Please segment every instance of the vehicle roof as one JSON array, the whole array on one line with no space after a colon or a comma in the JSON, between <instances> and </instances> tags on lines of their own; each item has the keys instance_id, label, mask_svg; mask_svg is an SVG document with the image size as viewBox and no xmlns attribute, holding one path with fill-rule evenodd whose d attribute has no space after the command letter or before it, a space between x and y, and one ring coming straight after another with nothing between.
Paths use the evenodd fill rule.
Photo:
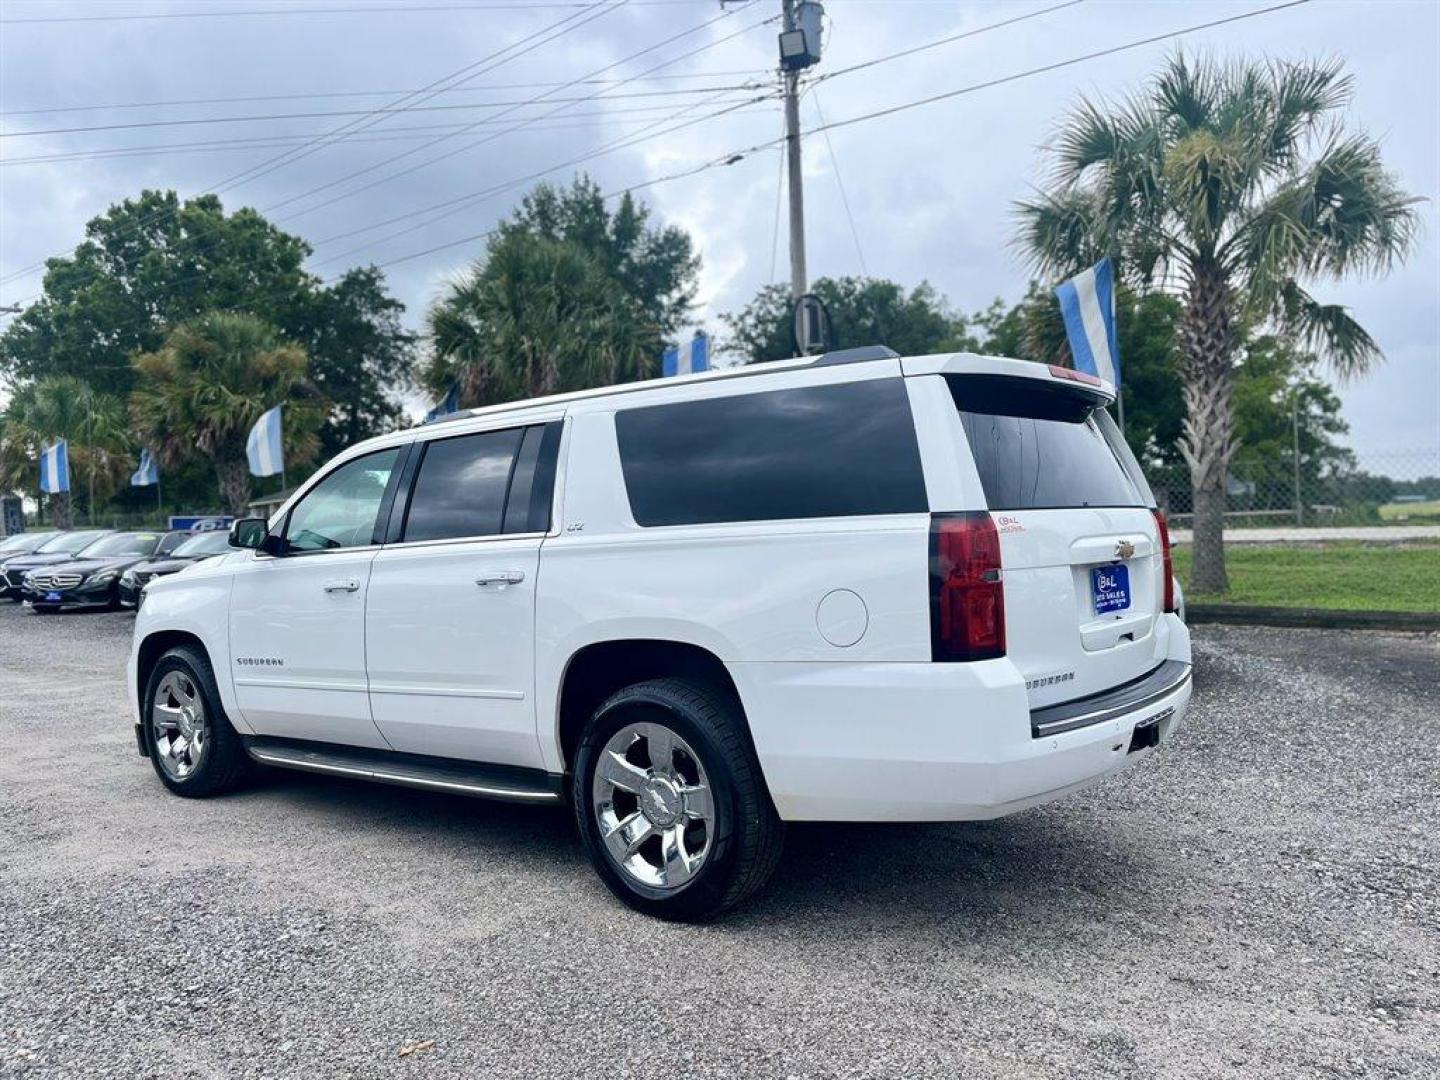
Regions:
<instances>
[{"instance_id":1,"label":"vehicle roof","mask_svg":"<svg viewBox=\"0 0 1440 1080\"><path fill-rule=\"evenodd\" d=\"M611 396L638 395L651 391L726 382L742 378L754 378L840 365L854 366L861 370L884 364L899 366L899 374L907 376L930 374L985 374L1051 381L1064 369L1025 360L963 352L941 353L904 357L884 346L866 346L813 356L757 363L685 375L635 381L463 410L414 427L374 437L349 448L334 460L356 456L360 452L403 444L455 423L528 412L563 411L565 406ZM1091 392L1112 401L1115 395L1113 385L1082 376Z\"/></svg>"}]
</instances>

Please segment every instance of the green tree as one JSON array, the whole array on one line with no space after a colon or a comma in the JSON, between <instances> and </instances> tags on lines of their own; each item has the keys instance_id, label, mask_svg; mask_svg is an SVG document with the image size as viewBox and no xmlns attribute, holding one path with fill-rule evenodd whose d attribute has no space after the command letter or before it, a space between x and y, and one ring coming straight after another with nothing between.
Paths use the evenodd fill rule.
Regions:
<instances>
[{"instance_id":1,"label":"green tree","mask_svg":"<svg viewBox=\"0 0 1440 1080\"><path fill-rule=\"evenodd\" d=\"M957 350L968 346L965 321L952 312L944 298L926 281L908 291L896 282L878 278L843 277L817 279L810 288L825 306L830 318L831 348L840 349L875 344L886 345L904 355ZM789 358L795 356L792 305L788 286L774 284L763 287L741 311L721 316L730 333L722 346L724 351L741 354L747 363Z\"/></svg>"},{"instance_id":2,"label":"green tree","mask_svg":"<svg viewBox=\"0 0 1440 1080\"><path fill-rule=\"evenodd\" d=\"M1316 489L1321 476L1342 474L1355 468L1355 454L1337 441L1349 431L1341 415L1341 401L1333 389L1318 377L1319 359L1269 334L1246 344L1244 361L1237 372L1233 403L1238 448L1235 460L1245 477L1270 493L1285 493L1279 505L1290 506L1295 468L1295 443L1299 442L1299 469L1302 492Z\"/></svg>"},{"instance_id":3,"label":"green tree","mask_svg":"<svg viewBox=\"0 0 1440 1080\"><path fill-rule=\"evenodd\" d=\"M170 468L198 454L212 462L225 511L243 515L250 497L251 483L246 454L246 439L255 422L270 408L283 404L283 444L287 465L293 468L311 459L320 445L317 433L325 413L324 403L307 377L308 361L303 347L283 340L275 329L252 315L212 312L174 328L156 351L136 355L133 361L138 383L131 397L132 424L136 437L156 455L161 465Z\"/></svg>"},{"instance_id":4,"label":"green tree","mask_svg":"<svg viewBox=\"0 0 1440 1080\"><path fill-rule=\"evenodd\" d=\"M1018 243L1039 272L1064 277L1108 254L1117 255L1122 272L1137 285L1176 281L1185 293L1179 341L1187 421L1179 446L1190 470L1196 518L1193 587L1206 593L1227 591L1222 532L1227 474L1236 441L1232 396L1242 326L1273 324L1287 337L1327 359L1342 376L1358 375L1380 356L1377 345L1342 306L1322 304L1301 283L1387 270L1408 252L1419 221L1413 202L1384 169L1376 140L1340 130L1336 121L1353 89L1338 63L1220 62L1175 54L1145 92L1119 104L1085 101L1068 116L1050 147L1050 188L1036 199L1020 203Z\"/></svg>"},{"instance_id":5,"label":"green tree","mask_svg":"<svg viewBox=\"0 0 1440 1080\"><path fill-rule=\"evenodd\" d=\"M428 330L434 348L425 372L426 385L439 396L451 385L459 385L462 405L469 407L640 379L658 374L657 325L592 255L574 243L542 237L523 230L510 230L492 239L486 254L428 313Z\"/></svg>"},{"instance_id":6,"label":"green tree","mask_svg":"<svg viewBox=\"0 0 1440 1080\"><path fill-rule=\"evenodd\" d=\"M626 193L611 214L599 187L588 176L580 175L567 188L541 182L525 196L511 219L500 226L502 240L516 233L527 233L547 240L573 243L589 254L619 285L656 328L655 351L659 352L662 339L676 336L694 300L700 263L689 234L677 226L652 227L649 208Z\"/></svg>"},{"instance_id":7,"label":"green tree","mask_svg":"<svg viewBox=\"0 0 1440 1080\"><path fill-rule=\"evenodd\" d=\"M41 297L0 333L0 374L16 385L57 374L81 378L102 391L126 397L136 382L131 356L158 350L172 327L214 310L237 310L255 314L310 351L313 379L333 403L324 436L329 450L395 425L399 407L389 391L407 386L414 364L413 337L400 326L401 304L387 295L378 269L353 269L328 289L302 268L311 248L246 207L228 214L213 194L181 201L175 193L148 190L90 220L85 239L70 256L49 260Z\"/></svg>"},{"instance_id":8,"label":"green tree","mask_svg":"<svg viewBox=\"0 0 1440 1080\"><path fill-rule=\"evenodd\" d=\"M20 386L8 402L0 429L0 489L38 491L40 453L58 439L66 439L71 491L46 496L54 524L69 528L74 522L74 493L85 491L87 516L93 521L97 499L109 497L131 466L123 402L115 396L98 391L84 381L68 376L53 376Z\"/></svg>"},{"instance_id":9,"label":"green tree","mask_svg":"<svg viewBox=\"0 0 1440 1080\"><path fill-rule=\"evenodd\" d=\"M320 432L320 458L325 459L367 437L399 426L402 410L397 391L410 386L415 359L416 336L404 328L401 321L405 306L385 292L383 273L373 267L351 269L333 285L303 292L294 300L279 325L286 337L303 344L310 359L309 377L329 405L326 421Z\"/></svg>"},{"instance_id":10,"label":"green tree","mask_svg":"<svg viewBox=\"0 0 1440 1080\"><path fill-rule=\"evenodd\" d=\"M1170 465L1180 461L1176 443L1182 431L1183 409L1175 339L1181 312L1179 300L1160 292L1138 295L1121 285L1116 295L1117 339L1121 360L1126 438L1139 460L1149 466ZM1059 305L1053 291L1032 281L1023 300L1007 309L1001 301L967 319L968 335L975 339L972 351L1069 366L1072 362Z\"/></svg>"}]
</instances>

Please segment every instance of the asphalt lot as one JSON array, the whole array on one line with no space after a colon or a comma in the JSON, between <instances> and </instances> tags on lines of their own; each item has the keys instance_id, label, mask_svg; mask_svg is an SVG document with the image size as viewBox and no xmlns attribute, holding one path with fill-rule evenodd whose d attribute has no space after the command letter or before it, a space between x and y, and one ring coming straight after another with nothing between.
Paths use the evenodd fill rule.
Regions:
<instances>
[{"instance_id":1,"label":"asphalt lot","mask_svg":"<svg viewBox=\"0 0 1440 1080\"><path fill-rule=\"evenodd\" d=\"M1077 798L998 822L953 825L793 827L777 879L760 900L720 924L697 928L656 923L619 908L589 871L563 811L509 806L281 773L242 794L200 804L169 797L134 750L121 674L133 619L127 614L38 616L1 602L0 635L0 1074L97 1077L946 1076L1083 1077L1440 1076L1440 637L1209 627L1197 630L1197 706L1169 752Z\"/></svg>"}]
</instances>

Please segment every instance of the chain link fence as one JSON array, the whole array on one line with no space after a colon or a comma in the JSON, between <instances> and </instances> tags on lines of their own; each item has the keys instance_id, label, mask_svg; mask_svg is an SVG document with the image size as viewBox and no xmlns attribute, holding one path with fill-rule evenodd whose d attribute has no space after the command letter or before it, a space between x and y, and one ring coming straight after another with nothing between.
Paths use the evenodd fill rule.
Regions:
<instances>
[{"instance_id":1,"label":"chain link fence","mask_svg":"<svg viewBox=\"0 0 1440 1080\"><path fill-rule=\"evenodd\" d=\"M1362 464L1320 465L1286 454L1252 458L1241 452L1232 462L1227 487L1226 522L1231 527L1440 524L1440 449L1367 454ZM1182 465L1145 470L1157 500L1180 526L1190 526L1193 514L1189 469Z\"/></svg>"}]
</instances>

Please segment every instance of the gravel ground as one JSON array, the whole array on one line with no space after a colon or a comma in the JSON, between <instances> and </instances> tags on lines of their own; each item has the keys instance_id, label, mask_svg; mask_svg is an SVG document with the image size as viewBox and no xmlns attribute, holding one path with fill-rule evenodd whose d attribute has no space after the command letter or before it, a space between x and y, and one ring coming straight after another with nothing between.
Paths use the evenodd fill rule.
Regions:
<instances>
[{"instance_id":1,"label":"gravel ground","mask_svg":"<svg viewBox=\"0 0 1440 1080\"><path fill-rule=\"evenodd\" d=\"M1440 638L1210 627L1197 630L1196 704L1187 729L1166 753L1083 795L995 823L894 827L796 826L772 889L726 922L699 928L654 923L618 907L588 870L565 814L287 774L225 799L194 803L169 797L134 751L121 676L132 620L125 614L38 617L5 602L0 618L0 1074L102 1077L976 1076L1191 1077L1440 1075L1440 804Z\"/></svg>"}]
</instances>

